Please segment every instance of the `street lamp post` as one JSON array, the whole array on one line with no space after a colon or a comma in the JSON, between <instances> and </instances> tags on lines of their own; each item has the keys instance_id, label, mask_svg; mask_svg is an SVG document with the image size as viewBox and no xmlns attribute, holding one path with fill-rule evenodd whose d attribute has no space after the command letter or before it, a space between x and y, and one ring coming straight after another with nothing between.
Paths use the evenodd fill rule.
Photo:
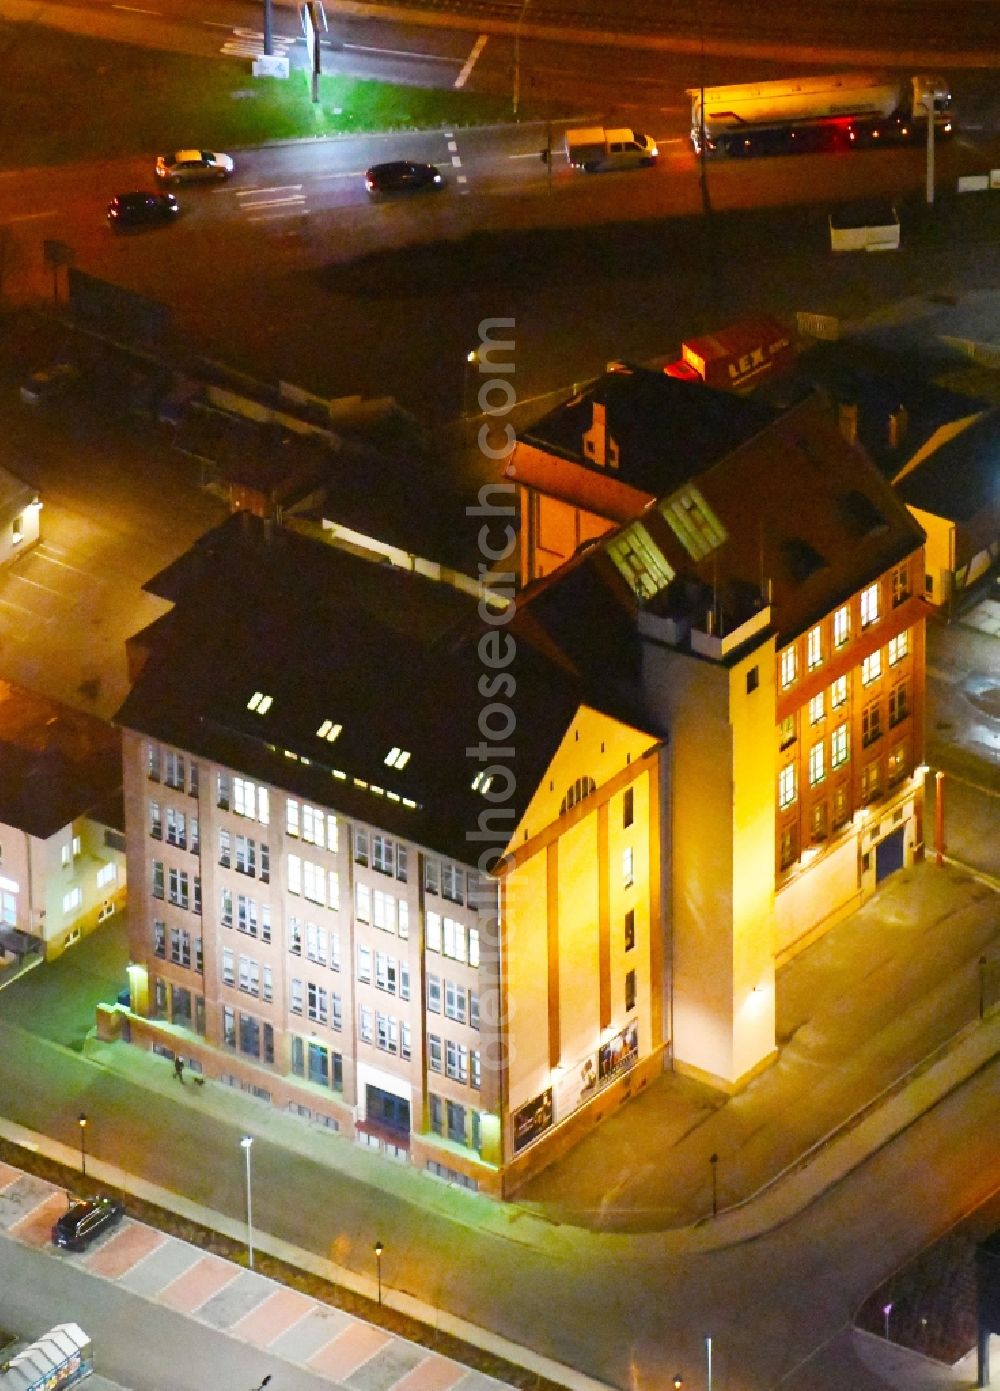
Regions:
<instances>
[{"instance_id":1,"label":"street lamp post","mask_svg":"<svg viewBox=\"0 0 1000 1391\"><path fill-rule=\"evenodd\" d=\"M250 1269L254 1270L254 1259L252 1209L251 1156L253 1137L245 1134L241 1140L241 1146L245 1154L246 1174L247 1245L248 1255L248 1265Z\"/></svg>"},{"instance_id":2,"label":"street lamp post","mask_svg":"<svg viewBox=\"0 0 1000 1391\"><path fill-rule=\"evenodd\" d=\"M713 1340L711 1335L706 1335L704 1341L705 1341L707 1368L707 1391L713 1391L713 1366L712 1362Z\"/></svg>"},{"instance_id":3,"label":"street lamp post","mask_svg":"<svg viewBox=\"0 0 1000 1391\"><path fill-rule=\"evenodd\" d=\"M377 1282L377 1301L380 1307L382 1302L381 1261L384 1246L381 1241L377 1240L374 1245L374 1252L376 1260Z\"/></svg>"},{"instance_id":4,"label":"street lamp post","mask_svg":"<svg viewBox=\"0 0 1000 1391\"><path fill-rule=\"evenodd\" d=\"M893 1306L892 1302L887 1302L882 1309L884 1324L884 1336L887 1342L890 1336L889 1327L890 1329L890 1317Z\"/></svg>"},{"instance_id":5,"label":"street lamp post","mask_svg":"<svg viewBox=\"0 0 1000 1391\"><path fill-rule=\"evenodd\" d=\"M680 1391L683 1386L683 1377L679 1374L675 1374L672 1383L674 1391Z\"/></svg>"},{"instance_id":6,"label":"street lamp post","mask_svg":"<svg viewBox=\"0 0 1000 1391\"><path fill-rule=\"evenodd\" d=\"M512 111L514 118L518 117L520 98L520 76L521 32L525 16L530 0L522 0L522 3L515 30Z\"/></svg>"},{"instance_id":7,"label":"street lamp post","mask_svg":"<svg viewBox=\"0 0 1000 1391\"><path fill-rule=\"evenodd\" d=\"M922 96L922 101L927 111L926 175L926 205L933 205L935 196L935 150L934 93L933 89Z\"/></svg>"},{"instance_id":8,"label":"street lamp post","mask_svg":"<svg viewBox=\"0 0 1000 1391\"><path fill-rule=\"evenodd\" d=\"M81 1175L84 1179L86 1176L86 1128L89 1120L84 1112L79 1113L78 1121L80 1138Z\"/></svg>"}]
</instances>

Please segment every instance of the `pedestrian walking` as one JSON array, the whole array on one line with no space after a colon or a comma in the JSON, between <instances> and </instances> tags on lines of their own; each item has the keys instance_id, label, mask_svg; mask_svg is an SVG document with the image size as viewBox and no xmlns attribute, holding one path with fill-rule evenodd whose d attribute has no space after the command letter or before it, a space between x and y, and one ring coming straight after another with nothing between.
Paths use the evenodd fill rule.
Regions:
<instances>
[{"instance_id":1,"label":"pedestrian walking","mask_svg":"<svg viewBox=\"0 0 1000 1391\"><path fill-rule=\"evenodd\" d=\"M184 1065L183 1061L178 1055L174 1060L174 1073L178 1081L184 1086L184 1076L183 1078Z\"/></svg>"}]
</instances>

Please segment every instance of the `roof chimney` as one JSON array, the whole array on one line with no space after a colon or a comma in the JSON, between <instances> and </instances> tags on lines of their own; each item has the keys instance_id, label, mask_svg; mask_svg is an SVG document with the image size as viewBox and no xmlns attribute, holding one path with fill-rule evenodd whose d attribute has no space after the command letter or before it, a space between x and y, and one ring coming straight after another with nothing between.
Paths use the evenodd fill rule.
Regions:
<instances>
[{"instance_id":1,"label":"roof chimney","mask_svg":"<svg viewBox=\"0 0 1000 1391\"><path fill-rule=\"evenodd\" d=\"M591 428L584 432L582 439L583 452L586 457L599 466L617 469L619 464L618 443L607 434L606 405L594 399L592 403L593 416Z\"/></svg>"}]
</instances>

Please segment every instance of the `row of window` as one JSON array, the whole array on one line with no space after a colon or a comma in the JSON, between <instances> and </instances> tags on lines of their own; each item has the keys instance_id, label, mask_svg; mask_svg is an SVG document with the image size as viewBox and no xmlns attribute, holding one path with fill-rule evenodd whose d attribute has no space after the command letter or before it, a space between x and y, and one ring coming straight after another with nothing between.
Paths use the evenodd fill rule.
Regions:
<instances>
[{"instance_id":1,"label":"row of window","mask_svg":"<svg viewBox=\"0 0 1000 1391\"><path fill-rule=\"evenodd\" d=\"M222 927L232 928L234 924L234 902L235 904L235 924L238 931L252 937L260 936L263 943L270 943L272 939L271 908L269 903L258 904L256 900L240 893L236 895L227 887L220 889L220 914Z\"/></svg>"},{"instance_id":2,"label":"row of window","mask_svg":"<svg viewBox=\"0 0 1000 1391\"><path fill-rule=\"evenodd\" d=\"M340 941L339 932L335 929L328 931L313 922L307 921L303 924L299 919L292 917L289 922L288 942L290 954L297 956L305 956L309 961L325 966L328 961L332 970L339 971L341 967Z\"/></svg>"},{"instance_id":3,"label":"row of window","mask_svg":"<svg viewBox=\"0 0 1000 1391\"><path fill-rule=\"evenodd\" d=\"M266 842L257 842L252 838L240 833L233 835L227 828L219 828L219 849L218 862L222 868L233 868L238 873L251 877L259 877L262 882L270 882L270 849Z\"/></svg>"},{"instance_id":4,"label":"row of window","mask_svg":"<svg viewBox=\"0 0 1000 1391\"><path fill-rule=\"evenodd\" d=\"M329 907L334 910L340 910L340 897L339 874L337 870L326 870L320 865L290 853L287 857L287 888L290 893L301 896L318 905Z\"/></svg>"},{"instance_id":5,"label":"row of window","mask_svg":"<svg viewBox=\"0 0 1000 1391\"><path fill-rule=\"evenodd\" d=\"M478 1030L480 1026L479 1013L479 996L477 991L467 990L462 984L429 974L426 979L426 1007L429 1013L442 1014L454 1021L463 1024L467 1022L472 1029Z\"/></svg>"},{"instance_id":6,"label":"row of window","mask_svg":"<svg viewBox=\"0 0 1000 1391\"><path fill-rule=\"evenodd\" d=\"M428 1095L429 1115L429 1127L432 1133L446 1138L452 1142L479 1150L478 1111L471 1110L472 1134L469 1134L470 1109L452 1100L443 1098L432 1093ZM428 1168L435 1172L441 1167L429 1161Z\"/></svg>"},{"instance_id":7,"label":"row of window","mask_svg":"<svg viewBox=\"0 0 1000 1391\"><path fill-rule=\"evenodd\" d=\"M242 777L219 771L216 777L216 801L219 808L256 821L265 826L269 825L269 792L267 788Z\"/></svg>"},{"instance_id":8,"label":"row of window","mask_svg":"<svg viewBox=\"0 0 1000 1391\"><path fill-rule=\"evenodd\" d=\"M363 984L374 984L376 988L389 994L398 994L402 1000L409 1000L411 991L409 963L402 961L397 963L396 959L381 951L373 951L369 946L359 943L357 950L358 961L357 974L358 981Z\"/></svg>"},{"instance_id":9,"label":"row of window","mask_svg":"<svg viewBox=\"0 0 1000 1391\"><path fill-rule=\"evenodd\" d=\"M151 870L151 892L153 897L161 900L167 898L171 904L200 914L202 910L200 876L196 875L189 877L188 872L172 867L167 872L163 861L152 861Z\"/></svg>"},{"instance_id":10,"label":"row of window","mask_svg":"<svg viewBox=\"0 0 1000 1391\"><path fill-rule=\"evenodd\" d=\"M222 956L222 976L223 984L236 987L244 993L261 998L265 1003L273 1002L273 967L265 962L262 969L259 962L243 954L239 954L237 962L233 949L223 947Z\"/></svg>"},{"instance_id":11,"label":"row of window","mask_svg":"<svg viewBox=\"0 0 1000 1391\"><path fill-rule=\"evenodd\" d=\"M285 807L286 811L285 829L288 836L300 839L305 843L336 853L339 845L338 823L336 816L310 804L286 797Z\"/></svg>"},{"instance_id":12,"label":"row of window","mask_svg":"<svg viewBox=\"0 0 1000 1391\"><path fill-rule=\"evenodd\" d=\"M343 1059L340 1053L328 1048L325 1044L313 1039L308 1040L296 1035L291 1039L291 1067L293 1075L303 1078L317 1085L329 1087L338 1092L343 1092Z\"/></svg>"},{"instance_id":13,"label":"row of window","mask_svg":"<svg viewBox=\"0 0 1000 1391\"><path fill-rule=\"evenodd\" d=\"M819 692L808 700L806 708L808 721L811 727L825 720L828 709L834 711L845 707L848 697L848 677L844 675L836 679L827 690ZM909 629L890 640L887 648L888 666L892 670L910 651ZM882 676L882 656L880 648L865 658L861 668L861 686L869 686ZM779 747L784 748L796 740L796 714L790 714L779 725Z\"/></svg>"},{"instance_id":14,"label":"row of window","mask_svg":"<svg viewBox=\"0 0 1000 1391\"><path fill-rule=\"evenodd\" d=\"M192 759L186 766L184 756L149 740L146 745L147 776L151 781L160 782L177 791L187 791L192 797L197 797L199 789L199 772L197 763ZM187 783L184 777L187 770Z\"/></svg>"},{"instance_id":15,"label":"row of window","mask_svg":"<svg viewBox=\"0 0 1000 1391\"><path fill-rule=\"evenodd\" d=\"M154 839L163 840L179 849L190 849L194 854L200 850L198 817L193 814L188 815L172 806L163 809L158 801L150 800L148 805L149 817L149 834Z\"/></svg>"},{"instance_id":16,"label":"row of window","mask_svg":"<svg viewBox=\"0 0 1000 1391\"><path fill-rule=\"evenodd\" d=\"M271 1024L224 1004L222 1008L223 1040L225 1046L268 1064L274 1064L274 1030Z\"/></svg>"},{"instance_id":17,"label":"row of window","mask_svg":"<svg viewBox=\"0 0 1000 1391\"><path fill-rule=\"evenodd\" d=\"M403 898L398 899L392 894L380 889L372 890L370 886L360 882L355 885L355 917L358 922L372 925L386 932L397 933L402 940L409 937L409 902Z\"/></svg>"},{"instance_id":18,"label":"row of window","mask_svg":"<svg viewBox=\"0 0 1000 1391\"><path fill-rule=\"evenodd\" d=\"M427 1067L430 1072L442 1073L453 1080L468 1085L477 1090L481 1088L481 1054L479 1049L470 1049L464 1044L432 1034L427 1034Z\"/></svg>"},{"instance_id":19,"label":"row of window","mask_svg":"<svg viewBox=\"0 0 1000 1391\"><path fill-rule=\"evenodd\" d=\"M201 937L195 937L186 929L172 927L169 932L169 960L174 964L190 969L193 961L195 971L203 974L203 943ZM167 942L168 936L165 922L156 919L153 924L153 936L154 954L161 959L167 959Z\"/></svg>"},{"instance_id":20,"label":"row of window","mask_svg":"<svg viewBox=\"0 0 1000 1391\"><path fill-rule=\"evenodd\" d=\"M849 787L845 782L833 788L831 803L824 798L811 803L809 814L810 839L815 843L822 842L831 833L842 829L849 821L852 810ZM877 799L883 791L881 758L876 758L866 762L861 771L859 799L862 806ZM795 821L783 826L780 832L779 861L782 869L788 869L799 857L798 826ZM908 765L908 751L906 743L901 743L890 749L886 762L886 785L891 787L902 779Z\"/></svg>"},{"instance_id":21,"label":"row of window","mask_svg":"<svg viewBox=\"0 0 1000 1391\"><path fill-rule=\"evenodd\" d=\"M367 1004L363 1003L358 1006L358 1032L360 1041L372 1045L382 1051L398 1056L403 1060L410 1059L412 1050L411 1026L406 1020L401 1021L376 1009Z\"/></svg>"},{"instance_id":22,"label":"row of window","mask_svg":"<svg viewBox=\"0 0 1000 1391\"><path fill-rule=\"evenodd\" d=\"M819 669L827 658L825 624L817 624L805 635L805 670L809 674ZM861 591L859 598L860 629L863 631L879 620L881 613L880 584L876 581ZM788 689L799 677L799 642L793 642L782 650L779 657L779 680L781 689ZM835 653L845 647L851 636L851 605L845 604L834 610L831 627L832 649ZM909 568L905 563L891 572L892 607L896 607L910 597Z\"/></svg>"},{"instance_id":23,"label":"row of window","mask_svg":"<svg viewBox=\"0 0 1000 1391\"><path fill-rule=\"evenodd\" d=\"M408 873L408 852L406 846L378 832L369 833L366 829L356 828L354 834L354 859L357 864L371 868L385 875L397 878L401 882L406 882Z\"/></svg>"},{"instance_id":24,"label":"row of window","mask_svg":"<svg viewBox=\"0 0 1000 1391\"><path fill-rule=\"evenodd\" d=\"M827 762L826 740L820 739L811 745L808 756L808 777L810 786L814 787L823 781L829 770L836 771L846 764L850 756L849 725L845 722L835 727L829 737L829 766ZM862 712L862 725L861 740L862 748L869 748L883 736L883 711L879 701L872 701ZM795 801L797 794L797 768L795 762L788 762L778 772L778 810L785 810ZM890 693L888 704L888 727L893 729L910 715L910 707L907 683L900 683Z\"/></svg>"},{"instance_id":25,"label":"row of window","mask_svg":"<svg viewBox=\"0 0 1000 1391\"><path fill-rule=\"evenodd\" d=\"M467 963L473 967L478 967L480 960L478 928L468 927L460 921L447 917L442 918L438 913L428 909L425 916L425 946L427 950L437 952L451 959Z\"/></svg>"}]
</instances>

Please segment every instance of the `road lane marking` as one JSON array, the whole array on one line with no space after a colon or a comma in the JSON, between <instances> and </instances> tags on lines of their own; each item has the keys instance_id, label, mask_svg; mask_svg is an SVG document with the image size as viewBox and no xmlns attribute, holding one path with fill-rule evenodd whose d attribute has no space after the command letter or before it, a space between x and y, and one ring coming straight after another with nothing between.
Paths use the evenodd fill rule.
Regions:
<instances>
[{"instance_id":1,"label":"road lane marking","mask_svg":"<svg viewBox=\"0 0 1000 1391\"><path fill-rule=\"evenodd\" d=\"M451 160L453 167L458 168L462 167L462 162L460 157L456 154L451 156Z\"/></svg>"},{"instance_id":2,"label":"road lane marking","mask_svg":"<svg viewBox=\"0 0 1000 1391\"><path fill-rule=\"evenodd\" d=\"M312 181L318 181L324 179L351 178L359 178L363 176L365 170L357 170L355 171L342 171L325 173L312 176Z\"/></svg>"},{"instance_id":3,"label":"road lane marking","mask_svg":"<svg viewBox=\"0 0 1000 1391\"><path fill-rule=\"evenodd\" d=\"M464 87L488 40L489 35L481 34L476 40L464 65L455 80L454 85L456 89Z\"/></svg>"},{"instance_id":4,"label":"road lane marking","mask_svg":"<svg viewBox=\"0 0 1000 1391\"><path fill-rule=\"evenodd\" d=\"M392 49L366 45L344 43L338 46L341 50L418 59L437 62L456 64L459 60L451 56L415 51Z\"/></svg>"},{"instance_id":5,"label":"road lane marking","mask_svg":"<svg viewBox=\"0 0 1000 1391\"><path fill-rule=\"evenodd\" d=\"M162 12L154 10L122 4L112 4L111 8L122 11L147 15L156 17L160 16Z\"/></svg>"},{"instance_id":6,"label":"road lane marking","mask_svg":"<svg viewBox=\"0 0 1000 1391\"><path fill-rule=\"evenodd\" d=\"M287 211L248 217L247 221L254 222L264 222L285 219L291 217L295 217L301 220L302 214L297 210Z\"/></svg>"},{"instance_id":7,"label":"road lane marking","mask_svg":"<svg viewBox=\"0 0 1000 1391\"><path fill-rule=\"evenodd\" d=\"M306 199L304 195L299 194L283 198L269 199L242 205L244 209L256 210L269 207L290 206L299 206L305 203Z\"/></svg>"},{"instance_id":8,"label":"road lane marking","mask_svg":"<svg viewBox=\"0 0 1000 1391\"><path fill-rule=\"evenodd\" d=\"M50 218L56 215L56 210L49 210L47 211L16 215L5 219L6 222L13 223L45 219Z\"/></svg>"},{"instance_id":9,"label":"road lane marking","mask_svg":"<svg viewBox=\"0 0 1000 1391\"><path fill-rule=\"evenodd\" d=\"M290 185L258 187L245 190L240 190L236 191L236 196L240 198L253 197L263 194L289 192L296 192L301 190L303 186L301 183Z\"/></svg>"}]
</instances>

